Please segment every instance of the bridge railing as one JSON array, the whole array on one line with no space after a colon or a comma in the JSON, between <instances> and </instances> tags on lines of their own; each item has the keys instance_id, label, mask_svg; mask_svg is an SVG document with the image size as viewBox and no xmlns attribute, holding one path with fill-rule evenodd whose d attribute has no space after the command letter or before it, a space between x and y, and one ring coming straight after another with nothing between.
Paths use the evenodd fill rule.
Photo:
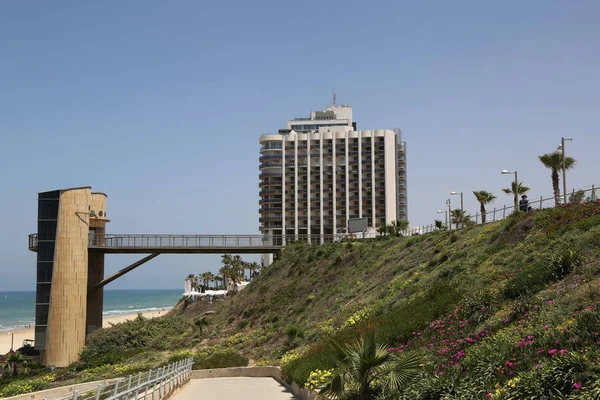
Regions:
<instances>
[{"instance_id":1,"label":"bridge railing","mask_svg":"<svg viewBox=\"0 0 600 400\"><path fill-rule=\"evenodd\" d=\"M186 383L191 377L193 358L188 358L157 369L138 373L139 374L117 379L105 384L99 384L96 388L81 392L74 390L72 394L65 396L50 399L45 397L43 400L126 400L134 399L139 400L153 399L158 400L168 397L176 388Z\"/></svg>"},{"instance_id":2,"label":"bridge railing","mask_svg":"<svg viewBox=\"0 0 600 400\"><path fill-rule=\"evenodd\" d=\"M282 247L291 242L300 241L315 244L329 243L346 239L377 237L377 234L358 233L354 234L344 234L284 235L186 235L164 234L115 234L97 235L90 233L88 245L91 247L126 248L208 248L216 247L223 248L247 248ZM28 242L29 249L33 251L37 250L38 242L38 234L30 234Z\"/></svg>"},{"instance_id":3,"label":"bridge railing","mask_svg":"<svg viewBox=\"0 0 600 400\"><path fill-rule=\"evenodd\" d=\"M315 244L338 241L350 235L345 234L300 235L185 235L163 234L108 234L100 236L91 234L89 240L89 246L96 247L137 247L160 248L174 248L231 247L277 247L282 246L293 241L301 241ZM361 234L361 237L366 237Z\"/></svg>"}]
</instances>

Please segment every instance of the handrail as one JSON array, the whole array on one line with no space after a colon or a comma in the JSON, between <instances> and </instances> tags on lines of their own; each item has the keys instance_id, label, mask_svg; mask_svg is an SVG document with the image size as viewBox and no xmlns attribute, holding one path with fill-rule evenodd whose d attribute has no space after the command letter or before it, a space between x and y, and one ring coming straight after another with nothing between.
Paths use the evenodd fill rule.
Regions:
<instances>
[{"instance_id":1,"label":"handrail","mask_svg":"<svg viewBox=\"0 0 600 400\"><path fill-rule=\"evenodd\" d=\"M213 247L253 247L257 248L264 247L283 247L287 243L294 241L305 241L311 243L335 242L346 238L345 234L309 234L287 235L263 235L259 234L237 235L206 235L142 234L108 234L104 235L90 235L89 247L119 248L128 247L146 247L150 248L171 247L189 248L194 247L198 248ZM513 212L514 205L499 207L485 211L486 223L497 221L506 218ZM556 206L554 196L545 198L541 196L538 200L531 200L528 205L533 209L542 209ZM401 232L405 236L428 233L438 229L435 224L409 228ZM482 223L482 213L466 214L463 222L459 222L459 227L465 227L467 219L476 224ZM596 190L600 189L599 185L594 185L581 191L593 200L598 200ZM29 250L37 250L38 242L38 234L30 234L29 239ZM261 220L277 220L281 217L275 217L264 215ZM370 238L378 236L377 233L363 234L361 238ZM357 200L358 196L349 196L350 200ZM350 218L357 218L359 215L350 215ZM316 199L311 199L312 203ZM447 228L452 229L452 225Z\"/></svg>"},{"instance_id":2,"label":"handrail","mask_svg":"<svg viewBox=\"0 0 600 400\"><path fill-rule=\"evenodd\" d=\"M141 372L136 376L132 375L119 379L117 379L107 384L99 384L97 388L80 392L75 390L69 395L51 399L52 400L84 400L88 399L103 400L117 400L140 399L147 399L149 395L152 399L157 400L164 398L171 394L174 390L187 382L191 377L193 358L188 358L157 369L156 371L150 370L143 373ZM42 400L51 400L47 397Z\"/></svg>"}]
</instances>

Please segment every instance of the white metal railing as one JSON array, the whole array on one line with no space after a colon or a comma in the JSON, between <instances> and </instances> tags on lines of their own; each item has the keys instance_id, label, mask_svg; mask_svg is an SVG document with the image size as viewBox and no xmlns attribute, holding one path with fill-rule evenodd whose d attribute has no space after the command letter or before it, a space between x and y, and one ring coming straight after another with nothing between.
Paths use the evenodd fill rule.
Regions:
<instances>
[{"instance_id":1,"label":"white metal railing","mask_svg":"<svg viewBox=\"0 0 600 400\"><path fill-rule=\"evenodd\" d=\"M134 400L159 400L171 394L175 388L179 387L187 382L191 377L193 358L188 358L157 369L144 372L124 378L119 378L108 383L98 385L97 388L79 392L75 389L71 395L51 399L45 398L42 400Z\"/></svg>"}]
</instances>

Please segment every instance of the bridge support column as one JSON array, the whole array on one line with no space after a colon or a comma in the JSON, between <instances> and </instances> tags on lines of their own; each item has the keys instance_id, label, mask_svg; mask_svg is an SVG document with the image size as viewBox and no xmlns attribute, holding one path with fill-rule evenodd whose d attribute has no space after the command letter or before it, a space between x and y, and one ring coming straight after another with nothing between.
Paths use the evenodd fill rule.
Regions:
<instances>
[{"instance_id":1,"label":"bridge support column","mask_svg":"<svg viewBox=\"0 0 600 400\"><path fill-rule=\"evenodd\" d=\"M87 304L86 327L86 334L89 334L97 329L101 328L103 324L103 286L96 287L104 278L104 268L105 258L103 253L90 252L88 256L88 281Z\"/></svg>"}]
</instances>

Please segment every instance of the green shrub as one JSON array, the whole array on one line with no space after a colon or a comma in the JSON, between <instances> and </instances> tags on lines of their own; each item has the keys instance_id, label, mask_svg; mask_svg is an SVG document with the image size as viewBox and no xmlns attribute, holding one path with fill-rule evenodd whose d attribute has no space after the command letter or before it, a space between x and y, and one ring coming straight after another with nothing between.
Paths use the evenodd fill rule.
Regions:
<instances>
[{"instance_id":1,"label":"green shrub","mask_svg":"<svg viewBox=\"0 0 600 400\"><path fill-rule=\"evenodd\" d=\"M53 380L51 376L36 379L32 379L16 380L10 383L0 390L0 397L10 397L46 389L50 387L50 383Z\"/></svg>"},{"instance_id":2,"label":"green shrub","mask_svg":"<svg viewBox=\"0 0 600 400\"><path fill-rule=\"evenodd\" d=\"M229 349L220 349L201 351L194 355L194 362L193 369L210 369L217 368L240 367L247 366L249 361L248 358L242 355L237 351Z\"/></svg>"},{"instance_id":3,"label":"green shrub","mask_svg":"<svg viewBox=\"0 0 600 400\"><path fill-rule=\"evenodd\" d=\"M289 340L293 340L298 337L303 339L304 335L304 331L299 327L295 324L288 325L285 331L287 336L288 336Z\"/></svg>"},{"instance_id":4,"label":"green shrub","mask_svg":"<svg viewBox=\"0 0 600 400\"><path fill-rule=\"evenodd\" d=\"M140 315L135 319L118 324L109 328L99 329L88 336L85 347L80 358L81 363L87 367L108 364L113 364L123 360L126 355L130 356L132 352L137 353L147 350L165 350L180 347L188 343L191 339L190 333L194 331L193 323L182 317L166 317L147 319Z\"/></svg>"},{"instance_id":5,"label":"green shrub","mask_svg":"<svg viewBox=\"0 0 600 400\"><path fill-rule=\"evenodd\" d=\"M330 347L325 345L323 342L314 347L307 352L298 357L293 359L282 366L282 373L285 380L291 384L292 381L301 384L307 381L312 371L319 369L324 370L328 370L334 368L335 366L333 351Z\"/></svg>"},{"instance_id":6,"label":"green shrub","mask_svg":"<svg viewBox=\"0 0 600 400\"><path fill-rule=\"evenodd\" d=\"M507 299L514 299L527 294L536 292L543 288L545 285L553 280L553 273L546 262L538 262L525 267L509 279L504 289L504 297Z\"/></svg>"},{"instance_id":7,"label":"green shrub","mask_svg":"<svg viewBox=\"0 0 600 400\"><path fill-rule=\"evenodd\" d=\"M377 318L374 322L379 340L390 345L408 340L412 337L412 332L420 330L427 325L429 321L433 320L450 311L455 309L461 298L460 292L452 285L446 282L437 282L428 287L426 292L413 296L410 300L399 305Z\"/></svg>"},{"instance_id":8,"label":"green shrub","mask_svg":"<svg viewBox=\"0 0 600 400\"><path fill-rule=\"evenodd\" d=\"M583 255L579 251L575 251L570 249L563 249L552 255L550 262L550 267L552 274L554 280L558 280L562 279L576 268L582 266L584 261Z\"/></svg>"}]
</instances>

